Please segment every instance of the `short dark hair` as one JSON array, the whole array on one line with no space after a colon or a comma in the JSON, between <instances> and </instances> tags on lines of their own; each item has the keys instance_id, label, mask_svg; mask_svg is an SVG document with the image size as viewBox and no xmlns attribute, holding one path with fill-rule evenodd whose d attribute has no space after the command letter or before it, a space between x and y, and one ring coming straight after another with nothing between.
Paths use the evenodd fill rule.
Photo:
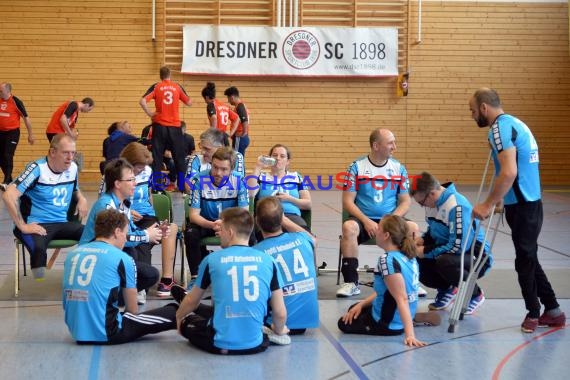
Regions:
<instances>
[{"instance_id":1,"label":"short dark hair","mask_svg":"<svg viewBox=\"0 0 570 380\"><path fill-rule=\"evenodd\" d=\"M126 227L128 223L128 219L126 215L122 213L115 209L106 209L99 212L96 217L94 229L96 238L110 238L113 234L116 228L120 228L122 229Z\"/></svg>"},{"instance_id":2,"label":"short dark hair","mask_svg":"<svg viewBox=\"0 0 570 380\"><path fill-rule=\"evenodd\" d=\"M216 150L212 157L212 161L215 159L223 161L228 160L230 161L230 167L232 171L234 167L236 160L236 154L234 150L232 148L228 147L221 147Z\"/></svg>"},{"instance_id":3,"label":"short dark hair","mask_svg":"<svg viewBox=\"0 0 570 380\"><path fill-rule=\"evenodd\" d=\"M163 80L170 78L171 74L171 72L170 68L166 66L162 66L160 69L160 79Z\"/></svg>"},{"instance_id":4,"label":"short dark hair","mask_svg":"<svg viewBox=\"0 0 570 380\"><path fill-rule=\"evenodd\" d=\"M501 102L498 94L496 90L489 88L481 88L474 93L473 97L477 103L477 107L484 103L495 108L501 107Z\"/></svg>"},{"instance_id":5,"label":"short dark hair","mask_svg":"<svg viewBox=\"0 0 570 380\"><path fill-rule=\"evenodd\" d=\"M233 86L228 88L224 91L224 95L229 97L230 96L235 96L239 97L239 91L237 87Z\"/></svg>"},{"instance_id":6,"label":"short dark hair","mask_svg":"<svg viewBox=\"0 0 570 380\"><path fill-rule=\"evenodd\" d=\"M213 82L207 82L206 86L202 89L202 94L201 92L202 97L206 97L212 99L214 99L216 96L216 92L215 83Z\"/></svg>"},{"instance_id":7,"label":"short dark hair","mask_svg":"<svg viewBox=\"0 0 570 380\"><path fill-rule=\"evenodd\" d=\"M253 229L253 219L249 211L242 208L236 207L231 207L233 208L228 208L222 211L221 216L222 223L234 230L239 237L244 238L249 238Z\"/></svg>"},{"instance_id":8,"label":"short dark hair","mask_svg":"<svg viewBox=\"0 0 570 380\"><path fill-rule=\"evenodd\" d=\"M95 103L93 99L89 97L84 97L81 102L84 104L86 104L90 107L92 107L96 104Z\"/></svg>"},{"instance_id":9,"label":"short dark hair","mask_svg":"<svg viewBox=\"0 0 570 380\"><path fill-rule=\"evenodd\" d=\"M263 198L257 202L256 209L256 222L258 226L263 232L270 233L278 232L282 230L283 214L283 209L280 200L273 196Z\"/></svg>"},{"instance_id":10,"label":"short dark hair","mask_svg":"<svg viewBox=\"0 0 570 380\"><path fill-rule=\"evenodd\" d=\"M418 176L413 177L414 183L410 184L410 195L412 196L417 193L425 195L431 191L438 189L440 185L439 181L431 174L429 172L423 171L418 178Z\"/></svg>"},{"instance_id":11,"label":"short dark hair","mask_svg":"<svg viewBox=\"0 0 570 380\"><path fill-rule=\"evenodd\" d=\"M114 189L115 185L114 186L115 181L122 179L122 172L125 168L133 170L133 166L124 158L117 158L109 161L105 167L104 173L104 177L106 189L107 192L110 192Z\"/></svg>"}]
</instances>

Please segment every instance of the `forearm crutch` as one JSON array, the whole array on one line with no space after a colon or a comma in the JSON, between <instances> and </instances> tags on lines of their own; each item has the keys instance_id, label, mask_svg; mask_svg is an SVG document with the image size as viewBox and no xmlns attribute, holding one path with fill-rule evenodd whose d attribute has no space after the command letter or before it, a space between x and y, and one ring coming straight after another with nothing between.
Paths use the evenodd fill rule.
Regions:
<instances>
[{"instance_id":1,"label":"forearm crutch","mask_svg":"<svg viewBox=\"0 0 570 380\"><path fill-rule=\"evenodd\" d=\"M477 280L480 272L485 266L489 257L485 253L485 243L489 234L493 221L496 220L490 243L490 251L494 244L501 218L502 210L497 211L494 204L489 218L480 222L476 230L474 228L474 217L472 214L466 237L461 251L460 268L460 275L458 287L458 291L455 302L450 313L448 332L453 333L457 324L458 320L462 320L466 311ZM482 193L487 179L489 166L492 156L492 152L490 151L476 199L475 205L480 202ZM467 249L466 245L470 238L472 232L474 235L473 242L470 249L470 263L468 275L464 278L465 253ZM485 228L484 238L477 255L475 255L476 240L481 228ZM489 191L492 189L495 177L492 172L489 187Z\"/></svg>"}]
</instances>

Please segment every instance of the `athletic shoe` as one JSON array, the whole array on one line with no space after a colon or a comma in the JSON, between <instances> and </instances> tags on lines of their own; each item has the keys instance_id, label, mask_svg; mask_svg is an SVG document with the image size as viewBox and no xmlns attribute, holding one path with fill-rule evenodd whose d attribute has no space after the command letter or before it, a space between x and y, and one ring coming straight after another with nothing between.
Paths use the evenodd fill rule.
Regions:
<instances>
[{"instance_id":1,"label":"athletic shoe","mask_svg":"<svg viewBox=\"0 0 570 380\"><path fill-rule=\"evenodd\" d=\"M445 289L438 289L438 292L435 298L434 302L429 304L428 307L431 310L441 310L445 309L453 303L457 294L458 288L453 286L449 287L451 288Z\"/></svg>"},{"instance_id":2,"label":"athletic shoe","mask_svg":"<svg viewBox=\"0 0 570 380\"><path fill-rule=\"evenodd\" d=\"M350 283L345 283L337 290L336 295L338 297L350 297L354 295L358 295L361 293L360 289L358 285L352 282L348 282Z\"/></svg>"},{"instance_id":3,"label":"athletic shoe","mask_svg":"<svg viewBox=\"0 0 570 380\"><path fill-rule=\"evenodd\" d=\"M42 281L44 280L46 267L37 267L31 269L32 273L33 276L36 281Z\"/></svg>"},{"instance_id":4,"label":"athletic shoe","mask_svg":"<svg viewBox=\"0 0 570 380\"><path fill-rule=\"evenodd\" d=\"M479 294L475 296L472 296L472 297L464 314L466 315L470 315L474 313L483 303L485 300L484 294L482 290L481 290Z\"/></svg>"},{"instance_id":5,"label":"athletic shoe","mask_svg":"<svg viewBox=\"0 0 570 380\"><path fill-rule=\"evenodd\" d=\"M145 290L141 290L141 291L137 293L137 303L138 305L142 305L146 304L146 292Z\"/></svg>"},{"instance_id":6,"label":"athletic shoe","mask_svg":"<svg viewBox=\"0 0 570 380\"><path fill-rule=\"evenodd\" d=\"M7 188L8 185L3 183L0 183L0 190L3 192L5 192Z\"/></svg>"},{"instance_id":7,"label":"athletic shoe","mask_svg":"<svg viewBox=\"0 0 570 380\"><path fill-rule=\"evenodd\" d=\"M422 297L422 298L427 296L427 292L424 288L420 286L418 289L418 297Z\"/></svg>"},{"instance_id":8,"label":"athletic shoe","mask_svg":"<svg viewBox=\"0 0 570 380\"><path fill-rule=\"evenodd\" d=\"M521 325L521 331L525 333L533 333L536 329L538 327L538 323L539 319L537 318L531 318L527 316L526 316L522 324Z\"/></svg>"},{"instance_id":9,"label":"athletic shoe","mask_svg":"<svg viewBox=\"0 0 570 380\"><path fill-rule=\"evenodd\" d=\"M270 328L266 326L263 326L263 333L267 335L270 342L271 342L278 345L288 345L291 343L291 339L289 335L286 334L282 335L278 335Z\"/></svg>"},{"instance_id":10,"label":"athletic shoe","mask_svg":"<svg viewBox=\"0 0 570 380\"><path fill-rule=\"evenodd\" d=\"M175 184L171 183L166 187L165 191L169 192L173 192L177 191L177 188Z\"/></svg>"},{"instance_id":11,"label":"athletic shoe","mask_svg":"<svg viewBox=\"0 0 570 380\"><path fill-rule=\"evenodd\" d=\"M170 293L174 299L179 305L187 294L187 291L181 286L177 284L173 284L170 289Z\"/></svg>"},{"instance_id":12,"label":"athletic shoe","mask_svg":"<svg viewBox=\"0 0 570 380\"><path fill-rule=\"evenodd\" d=\"M166 284L162 282L159 283L157 287L157 292L156 292L158 297L170 297L171 295L171 290L172 286L176 284L174 280L172 280L170 284Z\"/></svg>"},{"instance_id":13,"label":"athletic shoe","mask_svg":"<svg viewBox=\"0 0 570 380\"><path fill-rule=\"evenodd\" d=\"M563 312L557 316L556 317L550 316L546 311L539 317L538 322L538 327L560 327L565 326L566 322L566 317L564 313Z\"/></svg>"}]
</instances>

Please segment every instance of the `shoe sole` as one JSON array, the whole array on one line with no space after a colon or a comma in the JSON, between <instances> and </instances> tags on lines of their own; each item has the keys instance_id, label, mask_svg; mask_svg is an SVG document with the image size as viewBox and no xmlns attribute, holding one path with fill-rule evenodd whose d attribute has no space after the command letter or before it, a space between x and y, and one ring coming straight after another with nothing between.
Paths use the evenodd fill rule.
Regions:
<instances>
[{"instance_id":1,"label":"shoe sole","mask_svg":"<svg viewBox=\"0 0 570 380\"><path fill-rule=\"evenodd\" d=\"M156 295L159 297L163 298L167 297L171 297L172 299L172 296L170 292L171 291L165 292L158 292L157 290Z\"/></svg>"},{"instance_id":2,"label":"shoe sole","mask_svg":"<svg viewBox=\"0 0 570 380\"><path fill-rule=\"evenodd\" d=\"M350 295L342 294L336 294L336 297L341 298L348 298L356 295L360 295L361 294L360 290L359 292L354 292L354 293Z\"/></svg>"},{"instance_id":3,"label":"shoe sole","mask_svg":"<svg viewBox=\"0 0 570 380\"><path fill-rule=\"evenodd\" d=\"M431 304L428 305L428 309L433 311L444 310L451 306L455 302L453 301L447 305L442 307L438 307L434 306Z\"/></svg>"}]
</instances>

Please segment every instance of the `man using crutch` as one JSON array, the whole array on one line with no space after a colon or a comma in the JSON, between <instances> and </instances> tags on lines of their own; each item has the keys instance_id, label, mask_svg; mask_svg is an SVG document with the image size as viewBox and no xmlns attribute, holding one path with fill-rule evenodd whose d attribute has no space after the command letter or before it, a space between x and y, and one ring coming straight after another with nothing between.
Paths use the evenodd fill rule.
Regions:
<instances>
[{"instance_id":1,"label":"man using crutch","mask_svg":"<svg viewBox=\"0 0 570 380\"><path fill-rule=\"evenodd\" d=\"M489 217L495 205L500 206L503 201L507 222L511 229L516 256L515 263L519 283L528 313L521 325L522 332L533 333L538 326L565 326L566 316L560 309L554 292L540 264L537 256L538 246L537 242L543 220L543 211L541 199L538 146L530 130L521 120L504 113L498 93L494 90L487 88L481 88L475 92L469 102L472 117L480 128L490 126L488 137L496 170L495 182L486 199L474 207L473 212L474 217L483 220ZM540 316L541 302L545 307L545 312Z\"/></svg>"}]
</instances>

